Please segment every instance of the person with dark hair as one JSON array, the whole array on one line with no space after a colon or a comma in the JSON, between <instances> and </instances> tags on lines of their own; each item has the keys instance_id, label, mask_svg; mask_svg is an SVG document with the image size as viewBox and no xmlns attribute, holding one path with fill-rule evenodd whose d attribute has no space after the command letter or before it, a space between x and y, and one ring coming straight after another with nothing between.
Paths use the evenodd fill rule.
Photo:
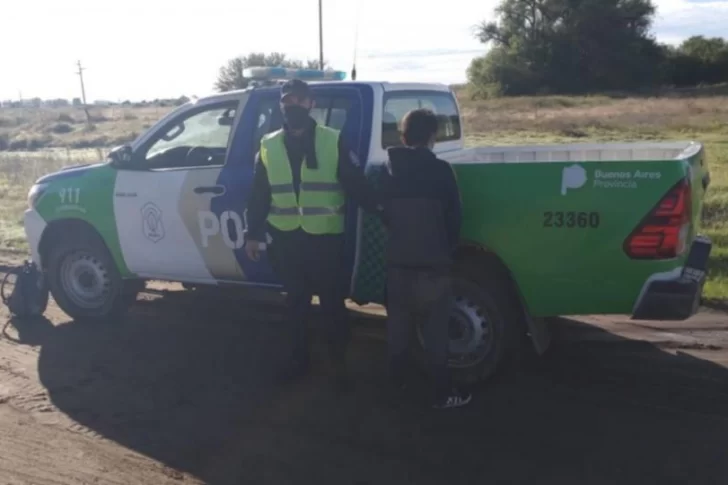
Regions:
<instances>
[{"instance_id":1,"label":"person with dark hair","mask_svg":"<svg viewBox=\"0 0 728 485\"><path fill-rule=\"evenodd\" d=\"M453 254L459 239L461 220L461 200L454 171L447 162L436 157L433 150L438 131L438 119L431 110L417 109L406 114L402 122L402 141L405 146L388 148L389 159L382 174L382 191L389 239L386 251L387 273L386 303L388 318L387 328L391 377L398 388L404 387L406 378L407 352L413 323L422 323L426 350L434 383L434 409L458 407L469 403L472 396L452 387L448 366L448 325L452 302L450 276Z\"/></svg>"},{"instance_id":2,"label":"person with dark hair","mask_svg":"<svg viewBox=\"0 0 728 485\"><path fill-rule=\"evenodd\" d=\"M314 100L309 87L304 81L293 79L282 86L280 104L284 122L284 128L263 136L256 160L254 180L246 213L248 228L245 246L247 258L258 261L261 244L269 232L272 241L268 249L271 263L286 291L287 317L292 337L292 349L283 377L288 380L299 378L308 373L310 364L306 320L310 313L312 294L319 295L327 336L329 354L334 372L334 382L338 390L348 385L345 357L349 334L345 301L348 286L345 280L344 254L345 202L349 195L367 211L382 212L378 197L366 179L356 157L345 144L338 131L318 124L310 115Z\"/></svg>"}]
</instances>

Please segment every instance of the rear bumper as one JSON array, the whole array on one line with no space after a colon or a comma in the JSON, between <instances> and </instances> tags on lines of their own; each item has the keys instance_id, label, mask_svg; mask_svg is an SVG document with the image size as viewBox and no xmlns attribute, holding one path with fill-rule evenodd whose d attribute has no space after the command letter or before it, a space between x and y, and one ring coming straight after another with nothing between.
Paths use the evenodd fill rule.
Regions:
<instances>
[{"instance_id":1,"label":"rear bumper","mask_svg":"<svg viewBox=\"0 0 728 485\"><path fill-rule=\"evenodd\" d=\"M648 281L647 287L634 311L632 318L643 320L684 320L695 314L699 308L702 291L706 278L707 261L712 247L710 239L704 236L697 236L693 243L685 264L678 278L663 280Z\"/></svg>"}]
</instances>

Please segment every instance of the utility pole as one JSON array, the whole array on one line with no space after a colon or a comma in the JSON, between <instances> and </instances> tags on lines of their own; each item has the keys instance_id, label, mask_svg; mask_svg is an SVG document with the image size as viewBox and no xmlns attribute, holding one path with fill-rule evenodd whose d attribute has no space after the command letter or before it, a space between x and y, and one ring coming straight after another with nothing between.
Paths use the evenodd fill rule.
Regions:
<instances>
[{"instance_id":1,"label":"utility pole","mask_svg":"<svg viewBox=\"0 0 728 485\"><path fill-rule=\"evenodd\" d=\"M77 73L80 79L80 82L82 98L83 107L86 115L87 124L90 125L91 123L90 117L87 104L83 76L83 71L86 69L82 67L80 59L77 63L78 70Z\"/></svg>"},{"instance_id":2,"label":"utility pole","mask_svg":"<svg viewBox=\"0 0 728 485\"><path fill-rule=\"evenodd\" d=\"M322 12L322 0L318 0L319 29L319 61L320 69L324 71L324 63L323 42L323 35Z\"/></svg>"}]
</instances>

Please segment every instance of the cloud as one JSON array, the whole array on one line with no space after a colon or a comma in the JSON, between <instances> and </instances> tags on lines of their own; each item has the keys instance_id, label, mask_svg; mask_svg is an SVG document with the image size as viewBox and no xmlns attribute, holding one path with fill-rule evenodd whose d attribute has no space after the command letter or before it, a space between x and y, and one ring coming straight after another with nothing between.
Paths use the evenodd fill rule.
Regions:
<instances>
[{"instance_id":1,"label":"cloud","mask_svg":"<svg viewBox=\"0 0 728 485\"><path fill-rule=\"evenodd\" d=\"M728 31L726 27L728 23L728 1L700 0L656 0L657 10L653 25L653 32L659 41L673 44L677 44L689 37L696 35L724 37Z\"/></svg>"},{"instance_id":2,"label":"cloud","mask_svg":"<svg viewBox=\"0 0 728 485\"><path fill-rule=\"evenodd\" d=\"M69 97L78 96L78 77L74 74L76 60L81 59L86 66L87 92L91 98L147 98L205 93L211 89L218 68L229 58L252 51L283 51L296 58L314 58L318 56L318 17L314 2L280 0L279 8L271 9L267 2L231 2L227 0L206 0L204 9L184 9L176 0L129 0L111 3L94 0L35 0L31 2L5 2L4 19L32 19L33 28L43 36L27 36L27 22L6 22L0 32L0 45L14 47L3 51L3 74L0 78L0 99L17 97L20 88L24 96ZM473 35L473 27L484 20L493 20L495 7L501 0L447 0L444 8L413 8L416 0L327 0L324 4L324 53L334 67L348 71L351 67L358 38L357 67L359 78L377 81L463 82L470 61L487 50ZM659 41L676 44L693 35L728 36L728 0L655 0L657 10L652 31ZM142 36L126 35L112 28L111 24L127 26L146 33ZM84 29L68 29L70 24L83 25ZM18 38L26 40L16 46Z\"/></svg>"}]
</instances>

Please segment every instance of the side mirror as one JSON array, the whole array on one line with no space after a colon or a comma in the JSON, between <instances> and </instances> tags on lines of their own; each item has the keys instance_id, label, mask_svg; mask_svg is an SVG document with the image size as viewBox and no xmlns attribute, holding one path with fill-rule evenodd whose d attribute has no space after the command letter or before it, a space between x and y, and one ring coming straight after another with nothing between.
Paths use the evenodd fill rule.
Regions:
<instances>
[{"instance_id":1,"label":"side mirror","mask_svg":"<svg viewBox=\"0 0 728 485\"><path fill-rule=\"evenodd\" d=\"M132 150L130 145L124 144L125 145L118 146L112 149L107 156L107 158L113 166L122 166L126 165L130 163L132 159Z\"/></svg>"}]
</instances>

